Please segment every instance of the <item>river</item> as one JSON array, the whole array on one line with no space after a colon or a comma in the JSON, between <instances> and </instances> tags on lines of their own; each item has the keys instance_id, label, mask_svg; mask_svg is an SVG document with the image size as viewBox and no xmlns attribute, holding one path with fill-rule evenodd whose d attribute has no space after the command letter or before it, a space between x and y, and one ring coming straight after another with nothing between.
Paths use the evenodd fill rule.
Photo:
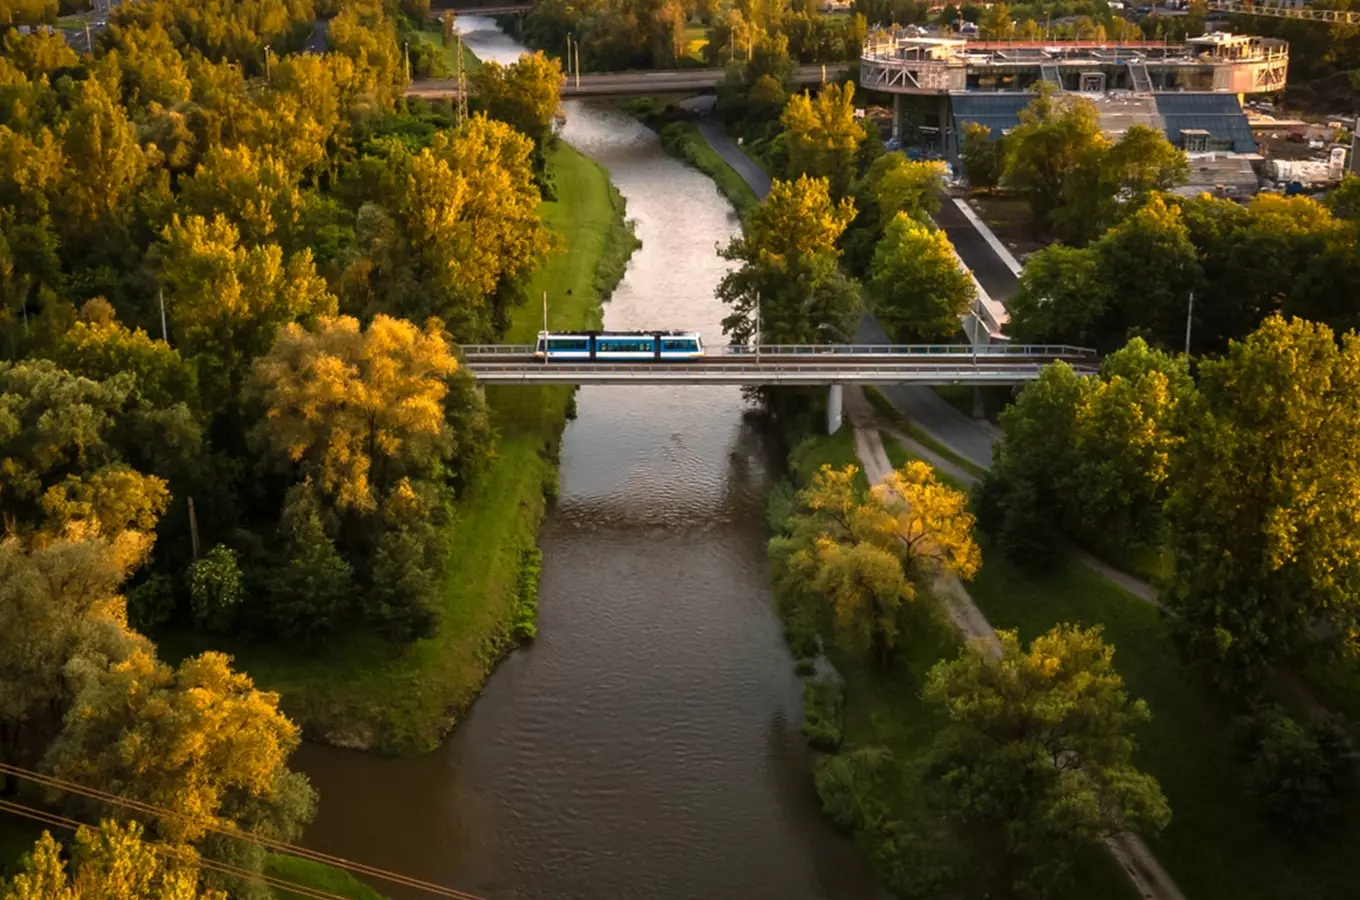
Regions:
<instances>
[{"instance_id":1,"label":"river","mask_svg":"<svg viewBox=\"0 0 1360 900\"><path fill-rule=\"evenodd\" d=\"M543 526L538 640L501 664L473 709L441 749L424 757L387 760L327 747L306 745L295 759L321 793L320 810L305 840L312 847L492 898L713 900L717 898L840 899L871 897L873 889L859 855L822 818L810 777L811 759L800 734L800 686L771 605L764 555L763 504L771 473L766 446L737 387L595 387L584 388L562 444L559 501ZM654 133L608 104L569 101L563 138L608 168L643 242L604 313L609 328L674 328L699 331L712 342L720 341L723 310L713 291L728 266L714 251L740 229L730 206L708 178L664 154ZM460 18L468 45L483 58L512 63L522 49L485 19Z\"/></svg>"}]
</instances>

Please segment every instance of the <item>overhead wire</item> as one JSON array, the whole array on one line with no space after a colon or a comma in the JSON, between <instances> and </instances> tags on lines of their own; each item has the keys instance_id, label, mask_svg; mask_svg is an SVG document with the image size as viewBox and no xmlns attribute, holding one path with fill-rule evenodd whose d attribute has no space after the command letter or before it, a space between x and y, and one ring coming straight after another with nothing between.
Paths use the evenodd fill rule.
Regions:
<instances>
[{"instance_id":1,"label":"overhead wire","mask_svg":"<svg viewBox=\"0 0 1360 900\"><path fill-rule=\"evenodd\" d=\"M478 895L418 879L388 870L244 831L233 824L222 824L215 820L200 819L185 813L108 792L7 763L0 763L0 772L53 789L133 810L150 816L189 822L215 834L255 844L271 850L343 869L352 873L364 875L453 900L486 900Z\"/></svg>"}]
</instances>

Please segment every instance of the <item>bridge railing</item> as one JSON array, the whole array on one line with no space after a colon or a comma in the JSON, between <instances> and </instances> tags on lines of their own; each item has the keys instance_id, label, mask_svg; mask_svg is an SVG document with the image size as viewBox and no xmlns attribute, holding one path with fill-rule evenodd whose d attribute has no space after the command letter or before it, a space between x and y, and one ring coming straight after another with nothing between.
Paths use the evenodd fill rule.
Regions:
<instances>
[{"instance_id":1,"label":"bridge railing","mask_svg":"<svg viewBox=\"0 0 1360 900\"><path fill-rule=\"evenodd\" d=\"M1097 352L1092 349L1062 344L992 344L981 347L967 344L911 344L895 345L873 344L799 345L725 345L707 346L704 354L709 357L802 356L869 356L977 359L982 358L1036 358L1097 359ZM464 358L475 359L479 357L531 356L536 348L534 344L477 344L460 346Z\"/></svg>"}]
</instances>

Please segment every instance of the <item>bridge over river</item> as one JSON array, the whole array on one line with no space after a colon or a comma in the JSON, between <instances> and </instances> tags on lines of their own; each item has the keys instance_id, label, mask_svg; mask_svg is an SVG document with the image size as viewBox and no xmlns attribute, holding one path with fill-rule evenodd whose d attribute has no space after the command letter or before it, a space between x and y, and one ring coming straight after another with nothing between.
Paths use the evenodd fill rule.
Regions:
<instances>
[{"instance_id":1,"label":"bridge over river","mask_svg":"<svg viewBox=\"0 0 1360 900\"><path fill-rule=\"evenodd\" d=\"M562 98L581 97L616 98L634 96L680 95L716 90L727 76L725 68L693 68L661 71L594 73L564 76L561 89ZM809 86L836 79L844 75L848 68L845 64L807 65L796 67L790 79L797 86ZM406 96L430 99L443 99L458 96L458 85L455 79L430 79L410 83Z\"/></svg>"},{"instance_id":2,"label":"bridge over river","mask_svg":"<svg viewBox=\"0 0 1360 900\"><path fill-rule=\"evenodd\" d=\"M484 384L712 384L805 386L853 383L988 384L1015 385L1035 379L1044 365L1062 360L1082 374L1095 374L1100 363L1094 350L1064 345L781 345L709 347L699 359L643 361L596 360L542 361L533 357L534 345L469 345L461 348L466 367Z\"/></svg>"}]
</instances>

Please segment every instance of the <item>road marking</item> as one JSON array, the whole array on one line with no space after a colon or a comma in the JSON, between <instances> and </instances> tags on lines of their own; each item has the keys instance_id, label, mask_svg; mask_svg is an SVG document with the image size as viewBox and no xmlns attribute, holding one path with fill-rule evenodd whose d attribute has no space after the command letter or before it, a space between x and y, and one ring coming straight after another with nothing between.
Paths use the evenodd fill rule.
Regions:
<instances>
[{"instance_id":1,"label":"road marking","mask_svg":"<svg viewBox=\"0 0 1360 900\"><path fill-rule=\"evenodd\" d=\"M954 203L1002 261L1012 272L1015 276L1019 277L1022 271L1022 266L991 230L972 210L961 198L952 198Z\"/></svg>"}]
</instances>

